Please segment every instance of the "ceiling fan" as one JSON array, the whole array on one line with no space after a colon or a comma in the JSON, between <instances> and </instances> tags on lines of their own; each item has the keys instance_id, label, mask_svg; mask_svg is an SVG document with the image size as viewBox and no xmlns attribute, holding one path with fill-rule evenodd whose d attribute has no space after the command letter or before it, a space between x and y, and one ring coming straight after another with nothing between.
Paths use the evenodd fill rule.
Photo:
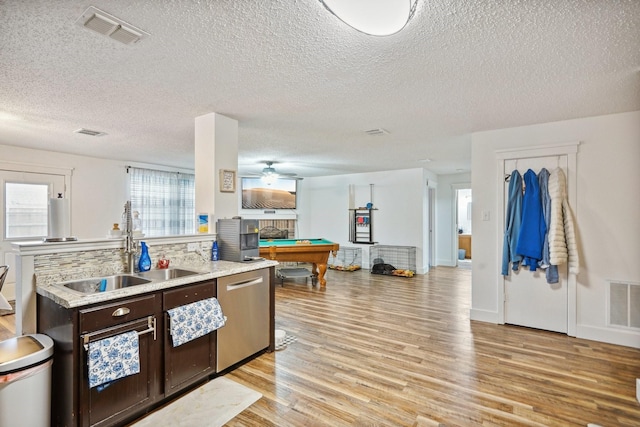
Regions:
<instances>
[{"instance_id":1,"label":"ceiling fan","mask_svg":"<svg viewBox=\"0 0 640 427\"><path fill-rule=\"evenodd\" d=\"M255 175L261 176L263 180L270 182L274 182L281 177L285 177L300 180L304 178L298 178L296 173L290 173L278 172L272 165L278 162L270 161L265 161L267 167L263 168L261 173Z\"/></svg>"}]
</instances>

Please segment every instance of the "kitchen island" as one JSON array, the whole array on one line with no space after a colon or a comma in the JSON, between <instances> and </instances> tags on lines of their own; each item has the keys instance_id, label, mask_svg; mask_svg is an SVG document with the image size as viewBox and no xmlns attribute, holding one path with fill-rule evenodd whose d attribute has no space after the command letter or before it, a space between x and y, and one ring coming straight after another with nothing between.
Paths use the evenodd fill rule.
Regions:
<instances>
[{"instance_id":1,"label":"kitchen island","mask_svg":"<svg viewBox=\"0 0 640 427\"><path fill-rule=\"evenodd\" d=\"M210 262L202 256L210 242L198 242L199 251L189 251L193 244L185 242L184 248L169 239L146 240L155 260L161 252L171 258L171 270L154 270L149 273L127 274L120 249L113 250L114 242L105 242L106 249L98 242L82 242L68 245L47 247L42 245L20 248L23 260L32 261L31 281L35 282L37 319L36 330L54 339L54 368L52 372L52 425L79 426L103 426L122 425L138 418L184 392L216 376L221 375L262 352L274 350L275 313L274 276L276 262L267 260L244 263L222 261ZM261 289L252 296L252 306L240 311L234 299L242 297L230 292L219 304L225 318L223 326L180 343L172 333L170 311L178 308L210 303L218 297L219 286L228 287L227 283L250 283ZM136 336L139 360L139 372L95 386L89 372L91 346L121 336ZM245 353L226 354L224 367L216 364L223 350L233 347L223 338L225 329L233 330L233 339L243 341L245 325L243 315L259 306L263 309L264 316L255 325L261 340L246 336L254 342ZM104 291L84 287L86 283L103 283L101 278L126 280L135 285ZM97 259L102 262L90 263L86 259Z\"/></svg>"}]
</instances>

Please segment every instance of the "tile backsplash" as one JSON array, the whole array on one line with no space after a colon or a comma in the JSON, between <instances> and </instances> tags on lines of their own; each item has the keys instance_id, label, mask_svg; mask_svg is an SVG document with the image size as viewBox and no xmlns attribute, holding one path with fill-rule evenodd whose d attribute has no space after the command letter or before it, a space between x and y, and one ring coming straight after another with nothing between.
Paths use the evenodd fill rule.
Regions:
<instances>
[{"instance_id":1,"label":"tile backsplash","mask_svg":"<svg viewBox=\"0 0 640 427\"><path fill-rule=\"evenodd\" d=\"M123 249L113 248L36 255L34 259L34 271L37 284L52 284L66 281L92 277L113 275L126 272L127 256ZM197 241L198 251L188 251L188 243L152 244L148 244L153 269L157 268L157 261L163 256L170 260L170 267L204 265L209 262L211 248L213 241ZM138 247L138 257L140 251Z\"/></svg>"}]
</instances>

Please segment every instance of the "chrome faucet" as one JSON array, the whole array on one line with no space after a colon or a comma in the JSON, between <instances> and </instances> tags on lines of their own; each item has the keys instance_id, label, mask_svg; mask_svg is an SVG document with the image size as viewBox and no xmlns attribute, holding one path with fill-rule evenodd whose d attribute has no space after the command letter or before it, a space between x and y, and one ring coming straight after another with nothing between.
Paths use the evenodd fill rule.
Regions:
<instances>
[{"instance_id":1,"label":"chrome faucet","mask_svg":"<svg viewBox=\"0 0 640 427\"><path fill-rule=\"evenodd\" d=\"M131 274L135 273L135 256L137 249L137 244L133 238L132 212L131 211L131 202L127 201L124 206L125 226L125 252L127 255L127 272Z\"/></svg>"}]
</instances>

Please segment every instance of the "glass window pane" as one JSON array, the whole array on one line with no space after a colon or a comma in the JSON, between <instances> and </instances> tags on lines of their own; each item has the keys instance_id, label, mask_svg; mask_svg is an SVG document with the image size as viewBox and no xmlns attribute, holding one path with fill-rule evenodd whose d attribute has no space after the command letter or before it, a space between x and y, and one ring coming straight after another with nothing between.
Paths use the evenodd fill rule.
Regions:
<instances>
[{"instance_id":1,"label":"glass window pane","mask_svg":"<svg viewBox=\"0 0 640 427\"><path fill-rule=\"evenodd\" d=\"M195 175L182 173L160 171L130 167L128 171L130 179L130 189L132 212L137 212L141 221L141 232L148 236L160 236L190 234L195 233Z\"/></svg>"},{"instance_id":2,"label":"glass window pane","mask_svg":"<svg viewBox=\"0 0 640 427\"><path fill-rule=\"evenodd\" d=\"M48 219L48 185L44 184L36 184L14 183L7 182L5 185L5 238L9 239L43 237L47 235Z\"/></svg>"}]
</instances>

